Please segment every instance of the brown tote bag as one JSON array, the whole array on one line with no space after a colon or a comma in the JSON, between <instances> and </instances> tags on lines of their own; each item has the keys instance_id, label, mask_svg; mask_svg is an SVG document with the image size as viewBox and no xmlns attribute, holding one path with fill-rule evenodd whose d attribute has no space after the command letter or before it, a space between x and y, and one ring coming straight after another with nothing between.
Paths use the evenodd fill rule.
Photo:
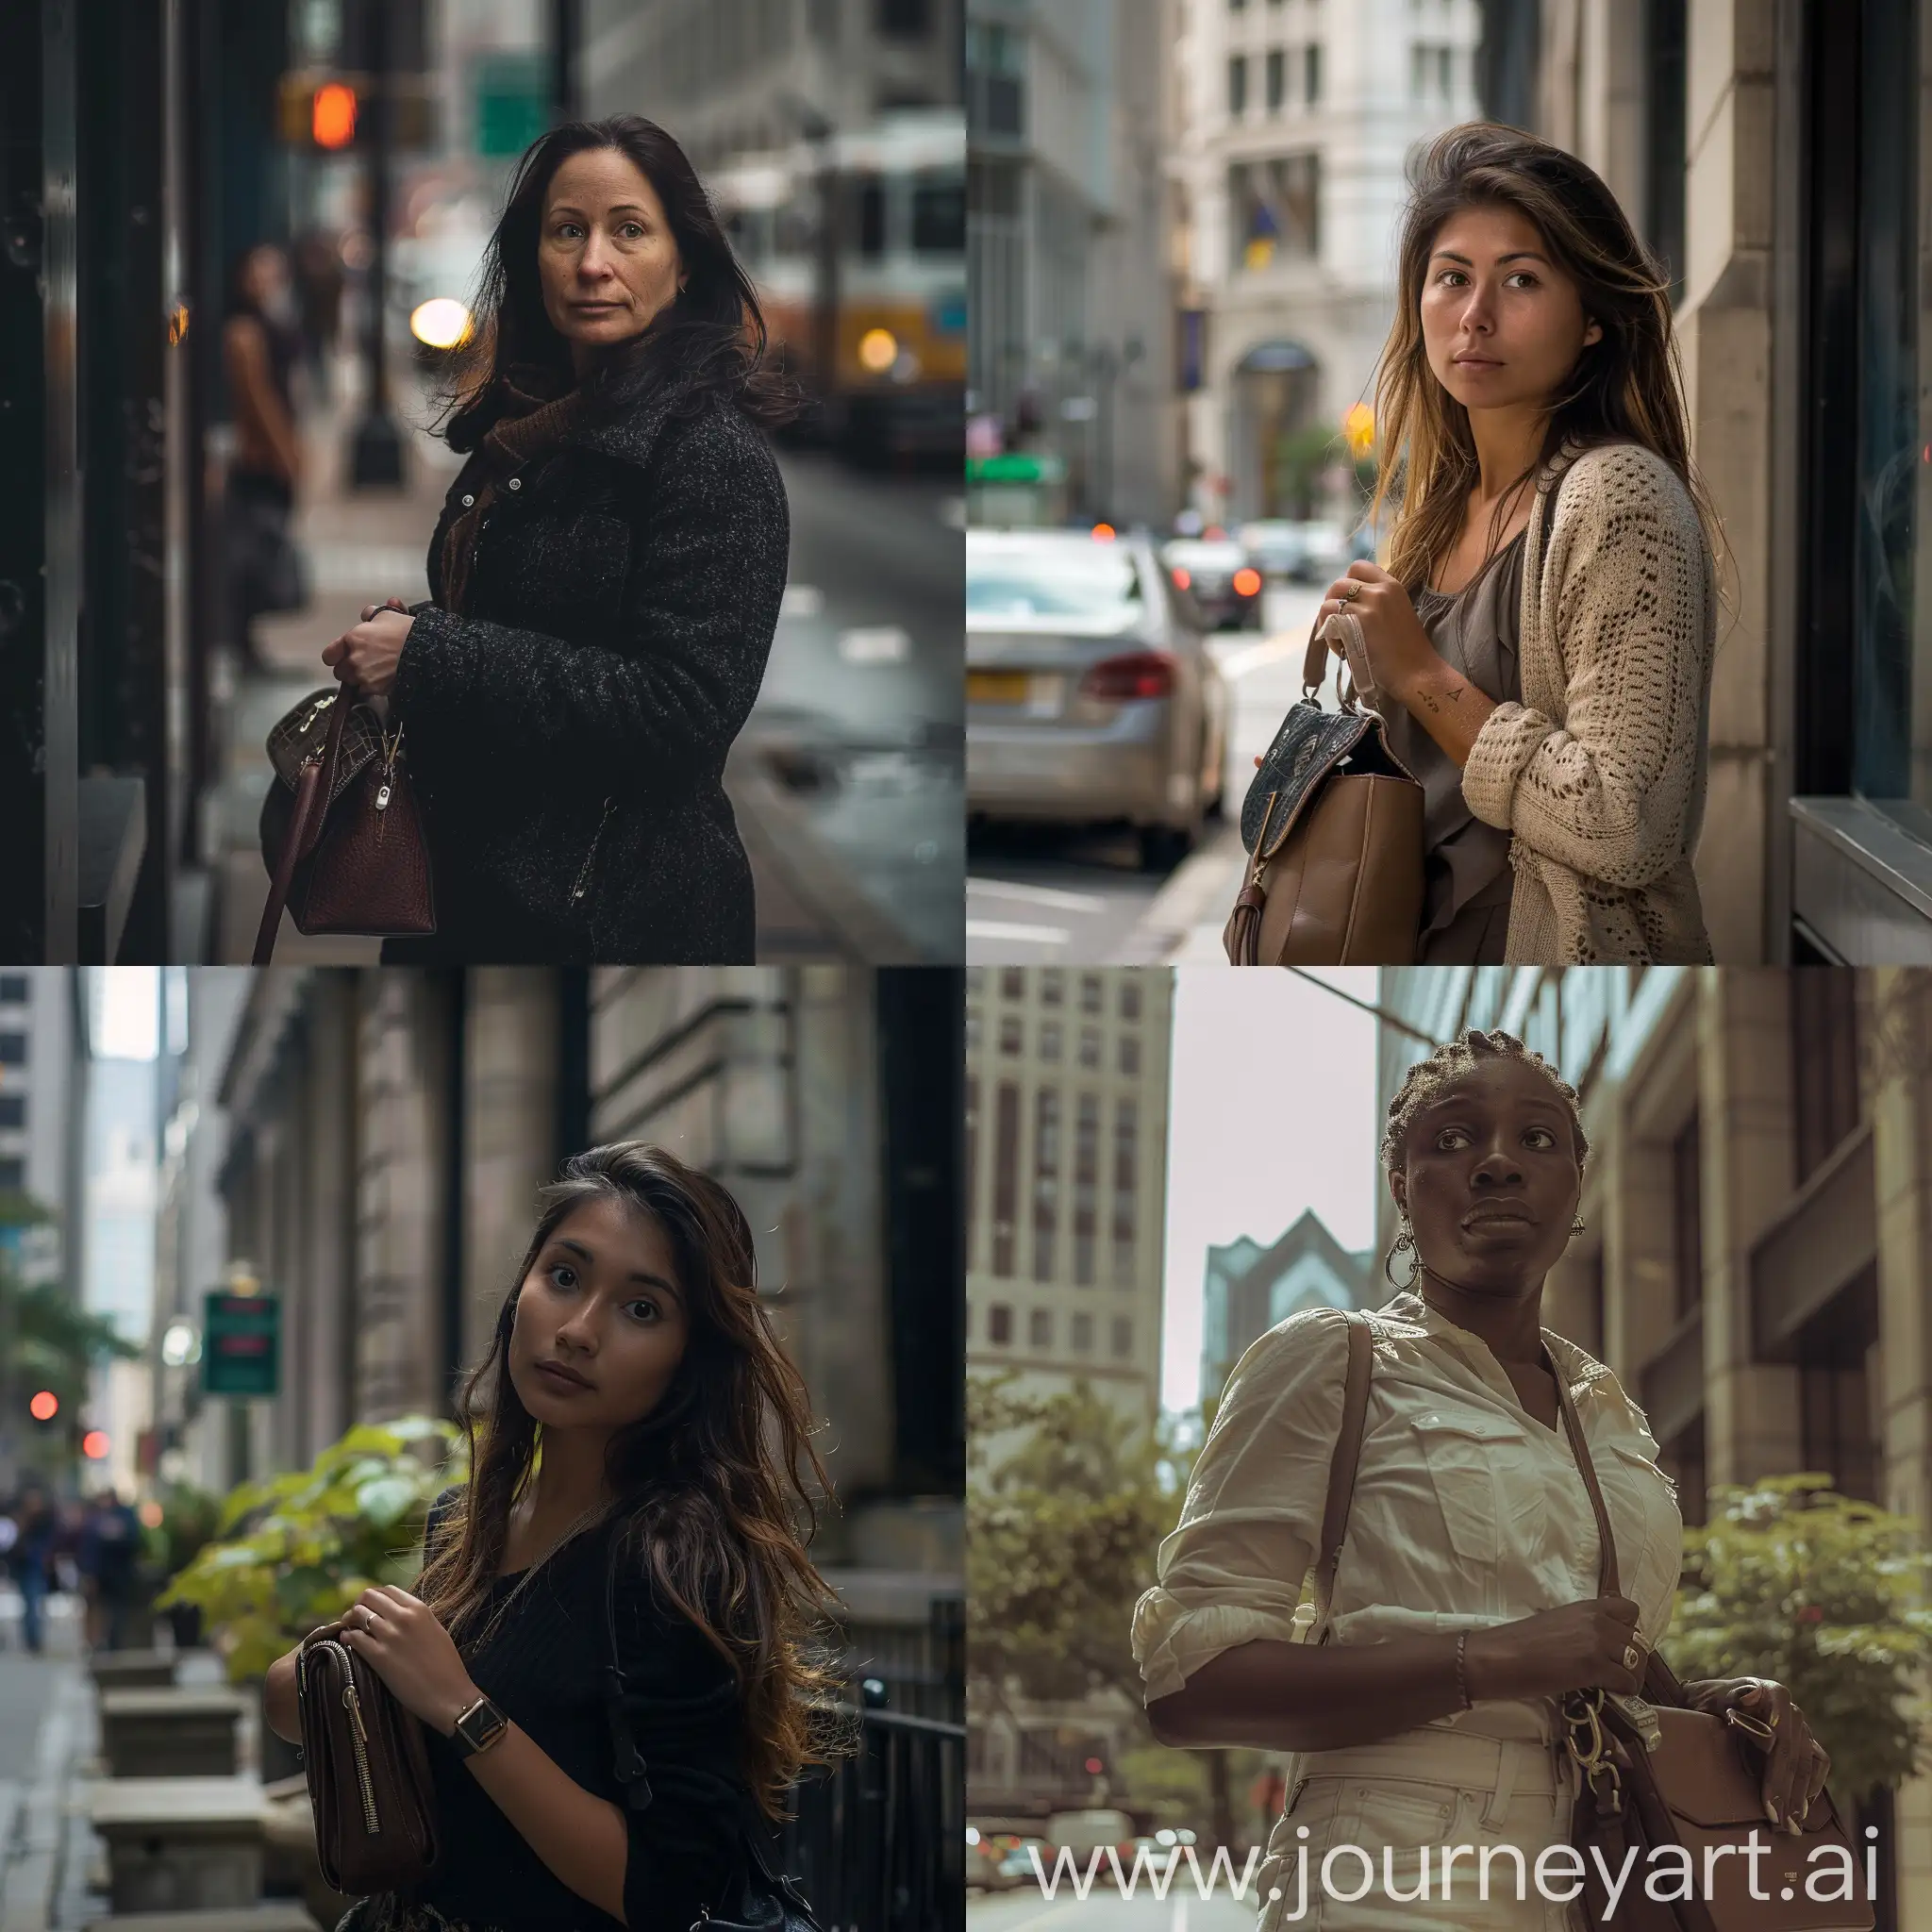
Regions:
<instances>
[{"instance_id":1,"label":"brown tote bag","mask_svg":"<svg viewBox=\"0 0 1932 1932\"><path fill-rule=\"evenodd\" d=\"M1250 861L1223 937L1233 965L1413 964L1424 901L1424 789L1390 750L1381 718L1357 707L1352 687L1336 713L1324 712L1318 701L1329 654L1319 618L1306 648L1303 698L1289 709L1241 808L1241 833Z\"/></svg>"},{"instance_id":2,"label":"brown tote bag","mask_svg":"<svg viewBox=\"0 0 1932 1932\"><path fill-rule=\"evenodd\" d=\"M1769 1731L1740 1710L1716 1715L1686 1707L1682 1687L1658 1653L1647 1657L1641 1701L1657 1727L1654 1745L1624 1700L1596 1690L1572 1692L1561 1703L1570 1753L1579 1767L1579 1790L1570 1838L1585 1861L1585 1888L1579 1902L1591 1932L1872 1932L1875 1914L1862 1899L1818 1902L1806 1895L1806 1878L1813 1872L1852 1870L1855 1886L1862 1883L1862 1867L1827 1790L1821 1791L1797 1836L1773 1831L1764 1815L1758 1756L1745 1752L1735 1731L1768 1739ZM1324 1641L1333 1585L1359 1458L1373 1363L1371 1325L1359 1312L1348 1310L1350 1357L1314 1584L1319 1641ZM1621 1594L1612 1529L1565 1376L1545 1343L1544 1356L1557 1387L1561 1416L1595 1514L1600 1539L1599 1594ZM1658 1869L1647 1857L1657 1845L1679 1845L1690 1857L1694 1898L1657 1901L1645 1894L1644 1881ZM1594 1853L1614 1875L1632 1848L1637 1854L1614 1914L1608 1914ZM1760 1899L1750 1896L1749 1841L1755 1830L1764 1850L1757 1860ZM1703 1898L1707 1848L1736 1848L1710 1858L1711 1897ZM1812 1855L1826 1845L1844 1855L1820 1863Z\"/></svg>"}]
</instances>

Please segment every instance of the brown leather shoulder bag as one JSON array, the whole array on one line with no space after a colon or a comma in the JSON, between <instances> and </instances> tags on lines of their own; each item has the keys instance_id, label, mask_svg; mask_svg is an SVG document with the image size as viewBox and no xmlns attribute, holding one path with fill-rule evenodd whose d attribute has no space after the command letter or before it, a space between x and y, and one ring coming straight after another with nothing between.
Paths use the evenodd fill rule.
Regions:
<instances>
[{"instance_id":1,"label":"brown leather shoulder bag","mask_svg":"<svg viewBox=\"0 0 1932 1932\"><path fill-rule=\"evenodd\" d=\"M330 1889L349 1896L362 1896L416 1884L429 1874L439 1858L435 1790L421 1724L395 1697L369 1664L341 1641L342 1623L325 1624L304 1640L297 1657L297 1683L305 1767L321 1870Z\"/></svg>"},{"instance_id":2,"label":"brown leather shoulder bag","mask_svg":"<svg viewBox=\"0 0 1932 1932\"><path fill-rule=\"evenodd\" d=\"M1319 618L1305 653L1304 697L1289 709L1243 802L1241 829L1250 860L1223 937L1232 965L1408 964L1414 960L1424 898L1424 789L1391 753L1380 716L1357 708L1352 689L1333 714L1318 702L1329 654Z\"/></svg>"},{"instance_id":3,"label":"brown leather shoulder bag","mask_svg":"<svg viewBox=\"0 0 1932 1932\"><path fill-rule=\"evenodd\" d=\"M1586 1866L1581 1907L1590 1932L1872 1932L1874 1911L1861 1899L1818 1902L1806 1895L1806 1878L1815 1871L1862 1870L1827 1790L1810 1807L1798 1836L1774 1832L1764 1816L1759 1758L1745 1753L1739 1733L1768 1745L1771 1732L1740 1710L1717 1715L1688 1707L1682 1687L1658 1653L1647 1657L1642 1698L1608 1695L1601 1688L1570 1692L1560 1703L1567 1748L1579 1772L1571 1837ZM1359 1458L1373 1361L1371 1324L1350 1310L1350 1361L1315 1574L1316 1641L1325 1641L1332 1590ZM1613 1532L1563 1368L1545 1340L1542 1350L1558 1390L1561 1417L1596 1517L1600 1541L1599 1594L1620 1594ZM1701 1894L1709 1871L1711 1896L1658 1901L1647 1895L1644 1881L1655 1872L1679 1869L1679 1860L1654 1865L1647 1855L1656 1846L1680 1847L1691 1860L1691 1887ZM1629 1877L1612 1915L1597 1862L1615 1874L1634 1849ZM1759 1898L1751 1896L1753 1863L1746 1854L1756 1832ZM1843 1856L1820 1862L1812 1855L1827 1845Z\"/></svg>"},{"instance_id":4,"label":"brown leather shoulder bag","mask_svg":"<svg viewBox=\"0 0 1932 1932\"><path fill-rule=\"evenodd\" d=\"M421 936L436 932L436 919L426 844L403 754L403 725L387 728L356 686L313 692L276 724L266 745L275 772L261 821L262 848L272 881L252 959L256 966L270 964L285 904L305 935Z\"/></svg>"}]
</instances>

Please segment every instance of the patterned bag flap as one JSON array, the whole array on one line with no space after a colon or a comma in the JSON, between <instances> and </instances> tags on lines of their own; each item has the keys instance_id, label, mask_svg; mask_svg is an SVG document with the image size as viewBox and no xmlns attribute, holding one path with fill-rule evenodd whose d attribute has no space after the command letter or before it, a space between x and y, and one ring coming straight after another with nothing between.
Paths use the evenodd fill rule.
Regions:
<instances>
[{"instance_id":1,"label":"patterned bag flap","mask_svg":"<svg viewBox=\"0 0 1932 1932\"><path fill-rule=\"evenodd\" d=\"M1305 698L1290 708L1243 800L1241 830L1244 848L1258 858L1272 858L1323 783L1335 769L1346 764L1351 773L1414 779L1388 746L1381 719L1372 712L1350 709L1325 713L1314 698ZM1265 836L1265 845L1257 853L1257 841Z\"/></svg>"},{"instance_id":2,"label":"patterned bag flap","mask_svg":"<svg viewBox=\"0 0 1932 1932\"><path fill-rule=\"evenodd\" d=\"M342 686L312 692L278 721L268 735L267 750L277 777L291 792L296 789L303 766L323 755L333 711ZM328 800L324 801L324 815L354 780L383 750L381 727L368 705L358 702L345 722L341 753Z\"/></svg>"}]
</instances>

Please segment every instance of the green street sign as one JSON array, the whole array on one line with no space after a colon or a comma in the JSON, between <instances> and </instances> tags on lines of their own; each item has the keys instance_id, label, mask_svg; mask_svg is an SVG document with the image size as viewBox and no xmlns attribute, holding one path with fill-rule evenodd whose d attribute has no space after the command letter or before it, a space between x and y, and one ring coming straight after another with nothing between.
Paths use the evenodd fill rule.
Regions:
<instances>
[{"instance_id":1,"label":"green street sign","mask_svg":"<svg viewBox=\"0 0 1932 1932\"><path fill-rule=\"evenodd\" d=\"M491 158L520 156L549 125L548 72L542 57L533 54L491 54L478 58L475 71L478 154Z\"/></svg>"},{"instance_id":2,"label":"green street sign","mask_svg":"<svg viewBox=\"0 0 1932 1932\"><path fill-rule=\"evenodd\" d=\"M1039 453L1015 452L992 457L967 459L968 481L985 483L1055 484L1064 479L1065 469L1062 459L1052 452Z\"/></svg>"},{"instance_id":3,"label":"green street sign","mask_svg":"<svg viewBox=\"0 0 1932 1932\"><path fill-rule=\"evenodd\" d=\"M277 1296L263 1294L245 1295L212 1290L205 1295L203 1389L206 1394L251 1397L274 1396L279 1393L280 1304Z\"/></svg>"}]
</instances>

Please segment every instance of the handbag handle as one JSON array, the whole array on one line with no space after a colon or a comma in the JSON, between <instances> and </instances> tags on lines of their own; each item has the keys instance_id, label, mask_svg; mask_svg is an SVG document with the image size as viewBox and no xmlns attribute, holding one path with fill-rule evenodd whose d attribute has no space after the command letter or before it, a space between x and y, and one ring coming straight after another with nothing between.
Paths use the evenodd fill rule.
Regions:
<instances>
[{"instance_id":1,"label":"handbag handle","mask_svg":"<svg viewBox=\"0 0 1932 1932\"><path fill-rule=\"evenodd\" d=\"M320 835L340 755L346 716L361 697L358 686L344 682L337 695L324 746L316 757L305 762L297 779L295 810L275 866L258 933L251 963L258 968L270 964L296 864L312 849Z\"/></svg>"}]
</instances>

